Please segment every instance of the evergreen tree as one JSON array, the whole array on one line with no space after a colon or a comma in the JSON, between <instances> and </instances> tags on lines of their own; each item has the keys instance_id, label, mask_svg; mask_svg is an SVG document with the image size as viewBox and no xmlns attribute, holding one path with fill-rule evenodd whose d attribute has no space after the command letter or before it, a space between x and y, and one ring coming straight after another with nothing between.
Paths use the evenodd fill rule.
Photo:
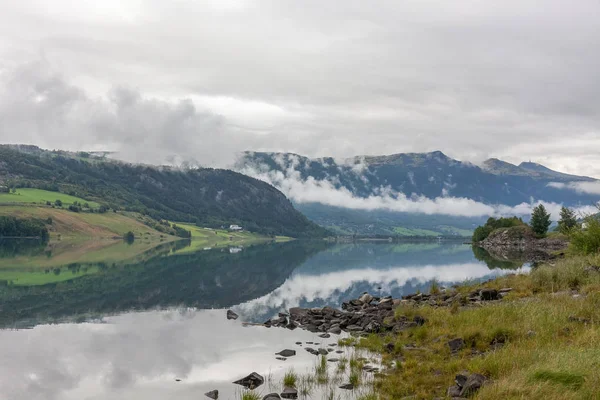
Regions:
<instances>
[{"instance_id":1,"label":"evergreen tree","mask_svg":"<svg viewBox=\"0 0 600 400\"><path fill-rule=\"evenodd\" d=\"M537 235L542 236L546 234L550 225L551 225L550 214L546 210L542 203L540 204L533 209L531 218L530 223L532 229Z\"/></svg>"},{"instance_id":2,"label":"evergreen tree","mask_svg":"<svg viewBox=\"0 0 600 400\"><path fill-rule=\"evenodd\" d=\"M558 222L558 230L562 233L567 233L573 228L577 225L577 220L574 211L568 208L563 206L560 212L560 219Z\"/></svg>"}]
</instances>

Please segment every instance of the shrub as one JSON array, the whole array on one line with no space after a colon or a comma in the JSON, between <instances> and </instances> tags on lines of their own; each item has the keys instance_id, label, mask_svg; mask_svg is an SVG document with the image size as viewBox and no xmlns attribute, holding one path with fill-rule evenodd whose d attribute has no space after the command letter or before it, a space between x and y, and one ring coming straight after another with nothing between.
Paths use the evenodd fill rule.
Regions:
<instances>
[{"instance_id":1,"label":"shrub","mask_svg":"<svg viewBox=\"0 0 600 400\"><path fill-rule=\"evenodd\" d=\"M521 218L515 217L505 218L502 217L497 219L492 217L489 218L484 225L479 227L475 229L472 239L473 242L478 242L482 241L488 237L492 231L501 228L507 228L515 226L525 225Z\"/></svg>"},{"instance_id":2,"label":"shrub","mask_svg":"<svg viewBox=\"0 0 600 400\"><path fill-rule=\"evenodd\" d=\"M284 376L283 381L284 386L291 387L296 387L297 377L298 379L297 375L294 370L289 370L291 371L286 372Z\"/></svg>"},{"instance_id":3,"label":"shrub","mask_svg":"<svg viewBox=\"0 0 600 400\"><path fill-rule=\"evenodd\" d=\"M570 231L570 241L571 247L576 253L585 254L590 254L600 252L600 221L597 216L589 216L584 219L584 228L576 228Z\"/></svg>"}]
</instances>

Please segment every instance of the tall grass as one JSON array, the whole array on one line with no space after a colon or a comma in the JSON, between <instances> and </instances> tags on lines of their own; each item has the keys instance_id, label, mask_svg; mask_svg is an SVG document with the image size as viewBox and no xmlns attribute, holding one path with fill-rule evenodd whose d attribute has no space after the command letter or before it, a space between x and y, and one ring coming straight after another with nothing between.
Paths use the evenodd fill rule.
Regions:
<instances>
[{"instance_id":1,"label":"tall grass","mask_svg":"<svg viewBox=\"0 0 600 400\"><path fill-rule=\"evenodd\" d=\"M283 380L283 385L289 387L296 387L297 379L298 381L298 376L293 369L291 369L285 373Z\"/></svg>"},{"instance_id":2,"label":"tall grass","mask_svg":"<svg viewBox=\"0 0 600 400\"><path fill-rule=\"evenodd\" d=\"M261 396L257 393L253 391L243 391L241 395L241 400L261 400Z\"/></svg>"},{"instance_id":3,"label":"tall grass","mask_svg":"<svg viewBox=\"0 0 600 400\"><path fill-rule=\"evenodd\" d=\"M501 277L484 285L497 289L510 286L514 290L501 302L485 304L481 307L463 306L453 311L448 307L416 306L404 306L397 309L397 315L417 313L428 321L425 325L408 329L389 338L362 340L359 345L383 354L384 364L393 362L398 354L387 354L383 347L392 339L398 350L412 342L424 351L403 351L401 367L393 370L375 384L382 398L400 398L408 396L419 398L445 397L446 388L453 384L455 375L462 371L481 373L491 380L477 394L477 399L519 398L553 400L598 399L600 384L600 369L597 364L600 359L600 271L591 267L600 265L600 255L582 256L553 261L554 265L543 265L535 269L528 275L521 274ZM453 355L446 342L458 337L464 339L466 347ZM358 379L360 361L354 357L349 360L350 370ZM474 286L465 286L464 291L470 291Z\"/></svg>"}]
</instances>

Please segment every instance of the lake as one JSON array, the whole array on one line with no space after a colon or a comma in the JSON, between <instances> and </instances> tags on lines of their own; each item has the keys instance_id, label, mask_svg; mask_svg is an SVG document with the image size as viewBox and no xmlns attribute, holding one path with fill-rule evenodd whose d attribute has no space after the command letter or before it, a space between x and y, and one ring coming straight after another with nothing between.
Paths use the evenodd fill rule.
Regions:
<instances>
[{"instance_id":1,"label":"lake","mask_svg":"<svg viewBox=\"0 0 600 400\"><path fill-rule=\"evenodd\" d=\"M21 247L5 243L0 262L0 347L0 398L9 400L28 399L203 399L205 392L218 388L221 399L239 399L243 392L242 387L230 383L255 371L267 378L267 382L257 390L261 395L281 391L283 374L291 369L307 377L314 369L319 360L302 349L309 340L329 349L338 357L358 357L349 349L338 355L337 337L322 339L313 333L249 325L243 323L261 323L292 307L339 307L342 301L354 298L367 291L375 295L400 295L428 290L433 280L445 286L473 279L486 279L515 270L521 264L494 260L481 251L462 244L441 242L333 244L317 241L295 241L254 246L186 252L185 245L170 245L134 261L123 263L70 263L60 267L15 271L11 266L15 257L23 257ZM367 385L353 393L336 388L348 378L348 371L336 371L335 363L330 364L331 378L328 385L313 387L309 398L323 398L335 389L335 398L353 399L369 389ZM298 354L284 361L275 359L275 352L293 348ZM226 320L227 308L239 314L239 320ZM51 257L23 247L31 257Z\"/></svg>"}]
</instances>

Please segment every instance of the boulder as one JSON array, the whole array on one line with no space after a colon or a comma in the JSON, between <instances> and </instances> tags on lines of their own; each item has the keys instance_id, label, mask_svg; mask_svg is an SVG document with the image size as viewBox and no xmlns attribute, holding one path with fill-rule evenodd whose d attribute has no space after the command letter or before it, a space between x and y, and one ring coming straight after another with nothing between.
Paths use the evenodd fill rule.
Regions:
<instances>
[{"instance_id":1,"label":"boulder","mask_svg":"<svg viewBox=\"0 0 600 400\"><path fill-rule=\"evenodd\" d=\"M354 389L354 385L350 383L346 383L348 384L344 384L338 387L341 389L350 390L352 390Z\"/></svg>"},{"instance_id":2,"label":"boulder","mask_svg":"<svg viewBox=\"0 0 600 400\"><path fill-rule=\"evenodd\" d=\"M458 385L454 385L454 386L449 387L447 391L447 397L452 398L460 397L461 389Z\"/></svg>"},{"instance_id":3,"label":"boulder","mask_svg":"<svg viewBox=\"0 0 600 400\"><path fill-rule=\"evenodd\" d=\"M283 357L289 357L297 355L295 350L286 349L274 354L279 355Z\"/></svg>"},{"instance_id":4,"label":"boulder","mask_svg":"<svg viewBox=\"0 0 600 400\"><path fill-rule=\"evenodd\" d=\"M243 386L249 389L254 389L260 386L264 383L264 379L262 376L255 372L254 372L249 375L237 381L232 382L236 384Z\"/></svg>"},{"instance_id":5,"label":"boulder","mask_svg":"<svg viewBox=\"0 0 600 400\"><path fill-rule=\"evenodd\" d=\"M239 316L234 312L232 310L228 310L226 315L228 320L234 320L238 319Z\"/></svg>"},{"instance_id":6,"label":"boulder","mask_svg":"<svg viewBox=\"0 0 600 400\"><path fill-rule=\"evenodd\" d=\"M319 348L318 350L318 354L323 355L328 355L329 353L326 349L322 348Z\"/></svg>"},{"instance_id":7,"label":"boulder","mask_svg":"<svg viewBox=\"0 0 600 400\"><path fill-rule=\"evenodd\" d=\"M370 304L373 300L374 299L373 296L366 292L357 300L359 300L364 304Z\"/></svg>"},{"instance_id":8,"label":"boulder","mask_svg":"<svg viewBox=\"0 0 600 400\"><path fill-rule=\"evenodd\" d=\"M281 398L286 399L297 399L298 397L298 390L292 387L284 387L284 388L281 394Z\"/></svg>"},{"instance_id":9,"label":"boulder","mask_svg":"<svg viewBox=\"0 0 600 400\"><path fill-rule=\"evenodd\" d=\"M498 291L494 289L481 289L479 292L479 297L484 301L498 300Z\"/></svg>"},{"instance_id":10,"label":"boulder","mask_svg":"<svg viewBox=\"0 0 600 400\"><path fill-rule=\"evenodd\" d=\"M471 396L478 390L483 386L486 380L485 376L476 373L470 375L462 387L460 394L461 397L467 397Z\"/></svg>"},{"instance_id":11,"label":"boulder","mask_svg":"<svg viewBox=\"0 0 600 400\"><path fill-rule=\"evenodd\" d=\"M461 338L456 338L447 342L448 345L452 353L453 353L457 352L465 347L465 341Z\"/></svg>"},{"instance_id":12,"label":"boulder","mask_svg":"<svg viewBox=\"0 0 600 400\"><path fill-rule=\"evenodd\" d=\"M327 333L323 333L325 334L317 335L321 338L330 338L331 336L331 335Z\"/></svg>"},{"instance_id":13,"label":"boulder","mask_svg":"<svg viewBox=\"0 0 600 400\"><path fill-rule=\"evenodd\" d=\"M205 396L211 399L216 400L218 399L219 394L218 390L213 390L206 393L205 392Z\"/></svg>"},{"instance_id":14,"label":"boulder","mask_svg":"<svg viewBox=\"0 0 600 400\"><path fill-rule=\"evenodd\" d=\"M334 325L330 327L327 332L331 334L335 334L337 335L341 334L342 330L339 325Z\"/></svg>"}]
</instances>

